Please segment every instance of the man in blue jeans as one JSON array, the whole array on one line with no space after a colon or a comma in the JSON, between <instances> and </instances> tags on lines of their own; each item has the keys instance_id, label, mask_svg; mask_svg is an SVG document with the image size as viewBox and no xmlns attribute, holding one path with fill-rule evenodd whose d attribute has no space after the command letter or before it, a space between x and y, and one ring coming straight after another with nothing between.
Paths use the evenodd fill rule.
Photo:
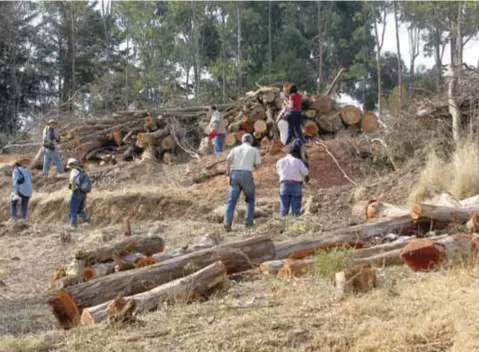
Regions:
<instances>
[{"instance_id":1,"label":"man in blue jeans","mask_svg":"<svg viewBox=\"0 0 479 352\"><path fill-rule=\"evenodd\" d=\"M209 134L210 139L214 139L214 153L217 154L222 152L223 150L226 134L226 124L223 118L220 113L215 106L210 106L210 112L212 115L209 126L210 132L210 136Z\"/></svg>"},{"instance_id":2,"label":"man in blue jeans","mask_svg":"<svg viewBox=\"0 0 479 352\"><path fill-rule=\"evenodd\" d=\"M49 167L52 160L56 166L57 170L60 175L65 173L64 167L55 144L60 142L59 138L56 135L54 128L55 122L54 120L49 120L46 126L43 131L43 147L44 157L43 168L42 173L44 176L48 174Z\"/></svg>"},{"instance_id":3,"label":"man in blue jeans","mask_svg":"<svg viewBox=\"0 0 479 352\"><path fill-rule=\"evenodd\" d=\"M279 160L276 165L278 174L280 179L280 213L282 217L287 216L291 207L291 209L293 216L300 216L301 212L303 182L304 180L308 181L309 170L305 162L302 157L302 149L304 145L299 139L295 139L290 147L288 155Z\"/></svg>"},{"instance_id":4,"label":"man in blue jeans","mask_svg":"<svg viewBox=\"0 0 479 352\"><path fill-rule=\"evenodd\" d=\"M80 188L80 180L81 174L85 172L81 167L79 162L73 158L68 159L67 167L71 170L69 181L69 189L72 191L69 205L70 219L70 227L74 229L77 225L77 217L80 217L86 223L90 223L90 217L86 214L85 209L87 194L83 192Z\"/></svg>"},{"instance_id":5,"label":"man in blue jeans","mask_svg":"<svg viewBox=\"0 0 479 352\"><path fill-rule=\"evenodd\" d=\"M28 204L33 192L32 188L32 178L31 174L27 168L23 165L21 160L18 160L12 164L13 169L12 176L12 196L10 206L12 220L17 220L17 206L20 201L21 204L21 218L26 220L27 214Z\"/></svg>"},{"instance_id":6,"label":"man in blue jeans","mask_svg":"<svg viewBox=\"0 0 479 352\"><path fill-rule=\"evenodd\" d=\"M242 144L232 149L227 158L226 165L226 175L229 176L230 185L227 208L225 213L224 226L227 232L231 231L235 208L241 192L241 190L244 194L247 207L245 223L246 227L250 227L254 226L255 195L255 187L252 170L261 164L261 157L258 149L252 147L253 139L249 133L242 136Z\"/></svg>"}]
</instances>

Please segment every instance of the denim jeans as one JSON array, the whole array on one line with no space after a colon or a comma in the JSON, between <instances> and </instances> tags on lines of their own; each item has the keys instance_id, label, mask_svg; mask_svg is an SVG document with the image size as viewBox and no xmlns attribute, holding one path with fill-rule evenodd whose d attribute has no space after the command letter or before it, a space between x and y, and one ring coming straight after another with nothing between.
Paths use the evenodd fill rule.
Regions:
<instances>
[{"instance_id":1,"label":"denim jeans","mask_svg":"<svg viewBox=\"0 0 479 352\"><path fill-rule=\"evenodd\" d=\"M21 198L20 203L21 201L21 218L26 219L29 200L31 198L19 194ZM13 218L17 218L17 207L19 200L12 200L10 204L11 217Z\"/></svg>"},{"instance_id":2,"label":"denim jeans","mask_svg":"<svg viewBox=\"0 0 479 352\"><path fill-rule=\"evenodd\" d=\"M76 226L77 222L77 218L78 216L83 219L88 224L90 220L84 209L85 209L86 198L86 194L79 190L75 190L71 196L69 207L70 215L70 226Z\"/></svg>"},{"instance_id":3,"label":"denim jeans","mask_svg":"<svg viewBox=\"0 0 479 352\"><path fill-rule=\"evenodd\" d=\"M217 134L214 141L214 152L217 153L221 153L223 150L225 139L226 135L224 134Z\"/></svg>"},{"instance_id":4,"label":"denim jeans","mask_svg":"<svg viewBox=\"0 0 479 352\"><path fill-rule=\"evenodd\" d=\"M225 214L225 225L232 225L236 205L240 195L241 191L244 193L247 206L245 224L249 226L254 224L253 217L254 219L255 201L255 186L252 173L251 171L241 170L232 170L230 176L230 186L227 206Z\"/></svg>"},{"instance_id":5,"label":"denim jeans","mask_svg":"<svg viewBox=\"0 0 479 352\"><path fill-rule=\"evenodd\" d=\"M302 191L303 185L299 183L285 182L280 184L280 213L283 217L288 215L290 208L293 216L300 216L301 212L302 195Z\"/></svg>"},{"instance_id":6,"label":"denim jeans","mask_svg":"<svg viewBox=\"0 0 479 352\"><path fill-rule=\"evenodd\" d=\"M49 148L44 148L44 158L42 174L47 176L50 165L50 163L53 161L56 166L58 173L62 174L65 172L64 167L57 150L56 149L52 150L48 149Z\"/></svg>"},{"instance_id":7,"label":"denim jeans","mask_svg":"<svg viewBox=\"0 0 479 352\"><path fill-rule=\"evenodd\" d=\"M302 114L302 110L291 110L286 113L285 118L288 123L288 137L286 143L287 144L289 144L294 138L298 138L299 139L304 143L306 142L301 129Z\"/></svg>"}]
</instances>

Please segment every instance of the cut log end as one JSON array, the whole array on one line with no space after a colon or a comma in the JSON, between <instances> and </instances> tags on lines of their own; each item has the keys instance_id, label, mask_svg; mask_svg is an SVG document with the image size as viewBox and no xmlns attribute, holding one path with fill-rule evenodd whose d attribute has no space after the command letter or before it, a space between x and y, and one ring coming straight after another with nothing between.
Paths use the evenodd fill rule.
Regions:
<instances>
[{"instance_id":1,"label":"cut log end","mask_svg":"<svg viewBox=\"0 0 479 352\"><path fill-rule=\"evenodd\" d=\"M362 117L361 110L358 108L354 106L347 106L341 109L341 117L344 122L348 125L354 125L360 122Z\"/></svg>"},{"instance_id":2,"label":"cut log end","mask_svg":"<svg viewBox=\"0 0 479 352\"><path fill-rule=\"evenodd\" d=\"M317 123L314 121L307 121L304 126L303 128L305 136L312 137L317 135L319 130Z\"/></svg>"},{"instance_id":3,"label":"cut log end","mask_svg":"<svg viewBox=\"0 0 479 352\"><path fill-rule=\"evenodd\" d=\"M467 223L466 225L469 231L474 232L474 233L479 232L479 214L474 214L471 218Z\"/></svg>"},{"instance_id":4,"label":"cut log end","mask_svg":"<svg viewBox=\"0 0 479 352\"><path fill-rule=\"evenodd\" d=\"M136 268L139 268L148 266L153 265L158 263L159 262L155 259L151 257L146 257L148 258L141 258L135 263Z\"/></svg>"},{"instance_id":5,"label":"cut log end","mask_svg":"<svg viewBox=\"0 0 479 352\"><path fill-rule=\"evenodd\" d=\"M68 329L77 325L80 321L80 310L78 306L74 300L71 295L63 290L62 290L57 293L57 295L48 302L49 305L53 311L53 313L57 320L63 328Z\"/></svg>"},{"instance_id":6,"label":"cut log end","mask_svg":"<svg viewBox=\"0 0 479 352\"><path fill-rule=\"evenodd\" d=\"M420 204L416 203L414 204L413 204L410 215L413 220L419 220L421 217L422 212Z\"/></svg>"},{"instance_id":7,"label":"cut log end","mask_svg":"<svg viewBox=\"0 0 479 352\"><path fill-rule=\"evenodd\" d=\"M371 133L376 131L379 127L379 121L377 115L372 112L367 112L364 116L361 121L361 128L363 132L367 133Z\"/></svg>"},{"instance_id":8,"label":"cut log end","mask_svg":"<svg viewBox=\"0 0 479 352\"><path fill-rule=\"evenodd\" d=\"M263 120L257 120L254 124L254 131L259 133L260 134L264 133L267 129L267 125L265 121Z\"/></svg>"},{"instance_id":9,"label":"cut log end","mask_svg":"<svg viewBox=\"0 0 479 352\"><path fill-rule=\"evenodd\" d=\"M230 147L234 146L235 145L237 140L236 133L229 133L231 134L227 134L225 138L225 144Z\"/></svg>"},{"instance_id":10,"label":"cut log end","mask_svg":"<svg viewBox=\"0 0 479 352\"><path fill-rule=\"evenodd\" d=\"M88 267L84 269L83 273L83 277L84 281L88 281L94 279L96 277L95 270L90 267Z\"/></svg>"}]
</instances>

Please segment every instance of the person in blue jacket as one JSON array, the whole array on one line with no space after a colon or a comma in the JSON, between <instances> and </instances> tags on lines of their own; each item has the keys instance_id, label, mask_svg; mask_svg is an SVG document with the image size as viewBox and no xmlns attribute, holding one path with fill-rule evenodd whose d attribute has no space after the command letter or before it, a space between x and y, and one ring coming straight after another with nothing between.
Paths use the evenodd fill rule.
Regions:
<instances>
[{"instance_id":1,"label":"person in blue jacket","mask_svg":"<svg viewBox=\"0 0 479 352\"><path fill-rule=\"evenodd\" d=\"M12 192L10 206L12 220L17 220L17 207L20 202L21 206L21 211L20 218L25 219L27 216L28 204L33 192L32 181L32 177L30 171L23 165L21 160L16 160L12 165Z\"/></svg>"}]
</instances>

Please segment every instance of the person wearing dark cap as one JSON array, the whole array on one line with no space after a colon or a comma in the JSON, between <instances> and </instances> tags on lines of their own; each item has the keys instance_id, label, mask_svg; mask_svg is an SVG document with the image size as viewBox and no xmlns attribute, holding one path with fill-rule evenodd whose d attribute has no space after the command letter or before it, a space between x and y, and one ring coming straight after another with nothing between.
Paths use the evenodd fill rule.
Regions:
<instances>
[{"instance_id":1,"label":"person wearing dark cap","mask_svg":"<svg viewBox=\"0 0 479 352\"><path fill-rule=\"evenodd\" d=\"M282 217L287 216L291 208L292 216L300 216L301 212L302 195L303 187L303 182L308 181L309 173L307 165L303 159L304 152L302 151L304 144L296 138L289 147L289 153L277 162L276 166L280 181L280 213Z\"/></svg>"},{"instance_id":2,"label":"person wearing dark cap","mask_svg":"<svg viewBox=\"0 0 479 352\"><path fill-rule=\"evenodd\" d=\"M226 166L226 175L229 176L230 186L227 206L224 218L224 226L226 231L230 231L232 226L235 208L241 192L244 193L247 206L245 223L246 227L251 227L254 225L255 195L255 185L252 172L254 168L260 165L262 161L259 151L252 146L253 138L250 134L244 134L242 138L242 144L232 149L227 157Z\"/></svg>"},{"instance_id":3,"label":"person wearing dark cap","mask_svg":"<svg viewBox=\"0 0 479 352\"><path fill-rule=\"evenodd\" d=\"M12 220L17 220L17 206L20 201L21 207L21 213L20 217L25 220L27 216L28 204L33 192L32 181L32 177L30 172L23 164L23 160L16 160L12 165L13 169L12 172L12 192L10 205L11 215Z\"/></svg>"},{"instance_id":4,"label":"person wearing dark cap","mask_svg":"<svg viewBox=\"0 0 479 352\"><path fill-rule=\"evenodd\" d=\"M301 124L303 119L302 104L302 95L298 91L296 85L291 85L289 89L289 104L285 112L284 116L282 115L278 116L278 120L282 118L288 122L288 136L286 142L287 145L292 142L296 138L305 143L305 139L301 129Z\"/></svg>"}]
</instances>

